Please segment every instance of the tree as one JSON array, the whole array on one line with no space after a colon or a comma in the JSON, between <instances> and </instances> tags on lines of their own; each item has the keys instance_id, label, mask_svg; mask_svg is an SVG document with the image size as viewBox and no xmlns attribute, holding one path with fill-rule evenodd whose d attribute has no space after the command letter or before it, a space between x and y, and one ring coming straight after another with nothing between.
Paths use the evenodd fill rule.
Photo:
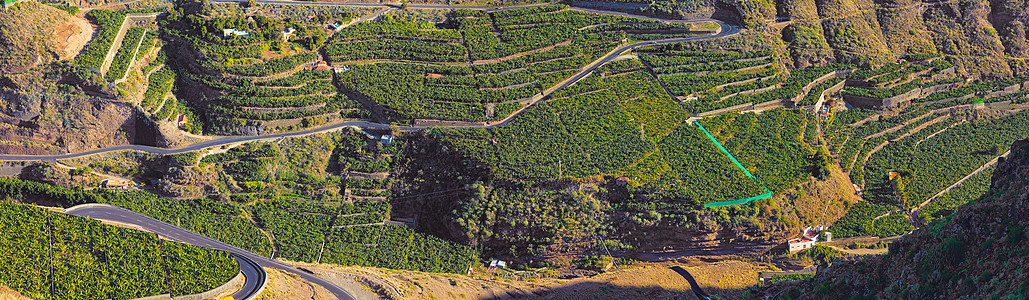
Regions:
<instances>
[{"instance_id":1,"label":"tree","mask_svg":"<svg viewBox=\"0 0 1029 300\"><path fill-rule=\"evenodd\" d=\"M994 155L999 155L1003 153L1003 151L1001 147L997 144L994 144L989 148L988 153Z\"/></svg>"},{"instance_id":2,"label":"tree","mask_svg":"<svg viewBox=\"0 0 1029 300\"><path fill-rule=\"evenodd\" d=\"M408 6L408 4L406 0L403 0L400 7L401 10L406 10Z\"/></svg>"},{"instance_id":3,"label":"tree","mask_svg":"<svg viewBox=\"0 0 1029 300\"><path fill-rule=\"evenodd\" d=\"M250 8L258 6L255 0L248 0L247 3L247 7Z\"/></svg>"},{"instance_id":4,"label":"tree","mask_svg":"<svg viewBox=\"0 0 1029 300\"><path fill-rule=\"evenodd\" d=\"M910 170L896 170L890 173L896 173L893 179L893 186L895 195L900 203L901 207L907 207L908 194L906 191L908 185L912 180L914 176Z\"/></svg>"},{"instance_id":5,"label":"tree","mask_svg":"<svg viewBox=\"0 0 1029 300\"><path fill-rule=\"evenodd\" d=\"M809 167L813 176L819 180L823 180L831 174L828 168L830 159L828 155L825 152L823 147L819 147L816 154L811 157L812 165Z\"/></svg>"}]
</instances>

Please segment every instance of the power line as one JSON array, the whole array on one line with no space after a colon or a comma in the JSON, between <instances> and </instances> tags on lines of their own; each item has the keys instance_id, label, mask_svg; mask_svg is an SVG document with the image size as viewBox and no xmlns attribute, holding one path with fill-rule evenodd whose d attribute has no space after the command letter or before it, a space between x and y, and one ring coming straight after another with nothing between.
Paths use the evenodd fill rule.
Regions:
<instances>
[{"instance_id":1,"label":"power line","mask_svg":"<svg viewBox=\"0 0 1029 300\"><path fill-rule=\"evenodd\" d=\"M427 195L432 195L436 194L447 193L457 191L469 190L471 188L467 187L463 187L461 188L451 189L445 190L426 193L420 194L414 194L405 196L397 197L393 197L389 199L392 200L408 198L414 198L421 197ZM435 197L431 197L429 198L433 198Z\"/></svg>"}]
</instances>

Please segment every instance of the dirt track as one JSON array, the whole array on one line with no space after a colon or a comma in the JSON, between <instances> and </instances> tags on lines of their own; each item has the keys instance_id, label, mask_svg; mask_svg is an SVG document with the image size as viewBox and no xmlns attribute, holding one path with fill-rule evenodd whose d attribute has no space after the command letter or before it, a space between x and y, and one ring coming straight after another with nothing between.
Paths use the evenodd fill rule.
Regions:
<instances>
[{"instance_id":1,"label":"dirt track","mask_svg":"<svg viewBox=\"0 0 1029 300\"><path fill-rule=\"evenodd\" d=\"M371 298L377 296L375 291L404 299L484 299L507 298L574 299L696 299L687 280L673 269L677 267L689 271L706 292L716 293L743 288L757 283L757 272L762 268L750 263L732 260L713 263L691 260L687 262L643 263L611 269L606 273L568 279L526 277L521 280L503 280L511 274L528 274L532 272L523 272L496 270L490 271L477 268L472 276L391 270L366 267L345 267L328 265L298 264L340 285L348 285L368 293L355 296ZM497 274L497 278L481 272Z\"/></svg>"}]
</instances>

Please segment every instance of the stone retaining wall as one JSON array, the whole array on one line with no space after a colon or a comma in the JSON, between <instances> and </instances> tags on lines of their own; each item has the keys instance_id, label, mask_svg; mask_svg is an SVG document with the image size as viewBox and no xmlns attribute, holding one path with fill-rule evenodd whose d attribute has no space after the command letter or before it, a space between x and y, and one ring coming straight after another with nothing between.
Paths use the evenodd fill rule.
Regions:
<instances>
[{"instance_id":1,"label":"stone retaining wall","mask_svg":"<svg viewBox=\"0 0 1029 300\"><path fill-rule=\"evenodd\" d=\"M922 93L920 97L925 97L934 93L946 91L959 87L961 85L961 81L956 83L940 84L928 87L922 89Z\"/></svg>"},{"instance_id":2,"label":"stone retaining wall","mask_svg":"<svg viewBox=\"0 0 1029 300\"><path fill-rule=\"evenodd\" d=\"M936 74L935 74L929 78L929 81L937 81L948 78L952 77L956 74L955 67L951 67L946 69L941 70Z\"/></svg>"},{"instance_id":3,"label":"stone retaining wall","mask_svg":"<svg viewBox=\"0 0 1029 300\"><path fill-rule=\"evenodd\" d=\"M813 87L829 79L835 78L846 75L850 74L854 69L846 69L844 70L837 70L826 74L820 77L815 79L804 87L802 90L803 91L791 100L794 106L801 101L806 94L810 92ZM843 81L840 82L843 83Z\"/></svg>"},{"instance_id":4,"label":"stone retaining wall","mask_svg":"<svg viewBox=\"0 0 1029 300\"><path fill-rule=\"evenodd\" d=\"M1021 84L1016 84L1008 86L1003 89L999 91L992 92L986 96L989 98L1007 95L1016 93L1022 90L1022 86L1023 84L1019 83ZM1024 84L1029 86L1029 82L1025 83Z\"/></svg>"},{"instance_id":5,"label":"stone retaining wall","mask_svg":"<svg viewBox=\"0 0 1029 300\"><path fill-rule=\"evenodd\" d=\"M823 91L823 93L830 93L828 94L836 93L843 89L844 86L845 88L845 81L841 81L835 85L832 86Z\"/></svg>"},{"instance_id":6,"label":"stone retaining wall","mask_svg":"<svg viewBox=\"0 0 1029 300\"><path fill-rule=\"evenodd\" d=\"M870 109L892 108L897 107L905 103L910 103L911 99L919 98L922 94L922 88L915 88L902 94L887 98L875 98L846 94L843 95L844 101L856 107Z\"/></svg>"},{"instance_id":7,"label":"stone retaining wall","mask_svg":"<svg viewBox=\"0 0 1029 300\"><path fill-rule=\"evenodd\" d=\"M746 110L753 107L754 103L747 103L725 108L704 112L698 114L698 116L704 117L716 115L727 112L732 111L742 110Z\"/></svg>"},{"instance_id":8,"label":"stone retaining wall","mask_svg":"<svg viewBox=\"0 0 1029 300\"><path fill-rule=\"evenodd\" d=\"M717 73L739 72L743 72L747 71L766 67L774 65L774 63L769 63L765 64L759 65L730 70L720 70L708 71L688 72L684 72L668 74L658 74L659 77L670 76L693 75L703 75Z\"/></svg>"},{"instance_id":9,"label":"stone retaining wall","mask_svg":"<svg viewBox=\"0 0 1029 300\"><path fill-rule=\"evenodd\" d=\"M720 100L724 100L733 96L740 95L749 95L763 92L778 88L780 87L777 85L773 85L766 87L757 89L747 90L727 95L720 98Z\"/></svg>"},{"instance_id":10,"label":"stone retaining wall","mask_svg":"<svg viewBox=\"0 0 1029 300\"><path fill-rule=\"evenodd\" d=\"M932 69L928 69L920 71L911 73L901 77L897 79L892 80L888 82L872 84L872 86L880 88L890 88L904 84L911 81L914 77L919 77L932 71Z\"/></svg>"},{"instance_id":11,"label":"stone retaining wall","mask_svg":"<svg viewBox=\"0 0 1029 300\"><path fill-rule=\"evenodd\" d=\"M752 110L762 110L769 109L777 107L781 107L785 106L783 100L779 99L776 100L768 101L760 103L757 103L753 105Z\"/></svg>"},{"instance_id":12,"label":"stone retaining wall","mask_svg":"<svg viewBox=\"0 0 1029 300\"><path fill-rule=\"evenodd\" d=\"M780 99L769 101L755 104L751 102L734 106L710 111L703 112L696 115L700 117L705 117L717 115L728 112L733 111L741 111L764 110L773 108L778 107L784 107L785 105L784 100Z\"/></svg>"},{"instance_id":13,"label":"stone retaining wall","mask_svg":"<svg viewBox=\"0 0 1029 300\"><path fill-rule=\"evenodd\" d=\"M931 102L933 103L940 102L944 102L956 100L963 100L968 99L974 97L974 94L969 94L967 95L963 95L965 96L946 98Z\"/></svg>"},{"instance_id":14,"label":"stone retaining wall","mask_svg":"<svg viewBox=\"0 0 1029 300\"><path fill-rule=\"evenodd\" d=\"M241 284L246 280L242 272L241 272L224 284L211 290L200 293L195 294L172 297L173 300L201 300L213 297L224 292L233 286L237 284Z\"/></svg>"},{"instance_id":15,"label":"stone retaining wall","mask_svg":"<svg viewBox=\"0 0 1029 300\"><path fill-rule=\"evenodd\" d=\"M246 280L241 271L234 277L222 285L210 290L200 293L189 295L176 296L174 297L169 294L164 294L151 296L132 299L133 300L201 300L211 298L216 295L221 294L234 285L242 283Z\"/></svg>"},{"instance_id":16,"label":"stone retaining wall","mask_svg":"<svg viewBox=\"0 0 1029 300\"><path fill-rule=\"evenodd\" d=\"M746 80L727 83L715 86L713 89L720 89L728 86L745 84L760 80L768 80L773 78L781 74L781 72L777 72L777 73L766 77L760 78L754 78Z\"/></svg>"}]
</instances>

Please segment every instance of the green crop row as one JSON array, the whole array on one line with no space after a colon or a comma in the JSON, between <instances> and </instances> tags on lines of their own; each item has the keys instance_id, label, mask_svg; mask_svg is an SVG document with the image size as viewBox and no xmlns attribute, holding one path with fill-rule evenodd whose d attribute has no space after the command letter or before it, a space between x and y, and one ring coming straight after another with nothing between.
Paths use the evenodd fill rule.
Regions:
<instances>
[{"instance_id":1,"label":"green crop row","mask_svg":"<svg viewBox=\"0 0 1029 300\"><path fill-rule=\"evenodd\" d=\"M103 62L115 39L125 18L125 14L120 11L113 11L105 9L92 10L86 14L86 18L94 22L99 26L98 31L86 47L75 59L76 64L98 70L102 67Z\"/></svg>"},{"instance_id":2,"label":"green crop row","mask_svg":"<svg viewBox=\"0 0 1029 300\"><path fill-rule=\"evenodd\" d=\"M292 260L338 264L370 266L431 272L465 273L475 259L475 251L468 247L416 232L403 226L374 224L388 218L389 204L384 202L363 202L342 205L336 209L322 205L308 202L277 200L258 204L251 207L256 221L275 235L280 257Z\"/></svg>"},{"instance_id":3,"label":"green crop row","mask_svg":"<svg viewBox=\"0 0 1029 300\"><path fill-rule=\"evenodd\" d=\"M115 57L110 67L107 72L107 79L117 80L123 78L136 55L137 47L142 48L140 43L144 37L146 29L137 27L133 27L128 30L124 38L121 46L117 52Z\"/></svg>"},{"instance_id":4,"label":"green crop row","mask_svg":"<svg viewBox=\"0 0 1029 300\"><path fill-rule=\"evenodd\" d=\"M870 186L868 197L884 202L892 202L907 208L914 207L973 171L998 155L997 150L1017 140L1029 138L1029 113L1021 112L1001 118L981 120L959 124L929 139L922 141L925 136L934 133L921 131L897 142L891 143L871 156L866 166L865 175L866 186ZM895 189L879 189L873 188L892 185L885 175L891 170L904 170L912 174L910 182L897 192L887 192Z\"/></svg>"},{"instance_id":5,"label":"green crop row","mask_svg":"<svg viewBox=\"0 0 1029 300\"><path fill-rule=\"evenodd\" d=\"M228 253L160 240L155 234L105 225L98 221L51 212L39 207L10 203L0 203L0 244L7 256L0 264L0 283L26 296L38 299L120 299L137 298L169 293L175 296L194 294L210 290L226 282L239 272L238 264Z\"/></svg>"},{"instance_id":6,"label":"green crop row","mask_svg":"<svg viewBox=\"0 0 1029 300\"><path fill-rule=\"evenodd\" d=\"M205 62L205 67L211 70L245 76L266 76L291 70L297 67L298 65L316 60L319 57L314 52L306 52L300 54L274 59L257 64L232 66L227 66L209 61Z\"/></svg>"},{"instance_id":7,"label":"green crop row","mask_svg":"<svg viewBox=\"0 0 1029 300\"><path fill-rule=\"evenodd\" d=\"M148 86L140 106L144 108L151 108L156 109L155 105L160 105L167 93L171 91L175 74L174 72L166 67L163 67L151 74L148 79Z\"/></svg>"}]
</instances>

